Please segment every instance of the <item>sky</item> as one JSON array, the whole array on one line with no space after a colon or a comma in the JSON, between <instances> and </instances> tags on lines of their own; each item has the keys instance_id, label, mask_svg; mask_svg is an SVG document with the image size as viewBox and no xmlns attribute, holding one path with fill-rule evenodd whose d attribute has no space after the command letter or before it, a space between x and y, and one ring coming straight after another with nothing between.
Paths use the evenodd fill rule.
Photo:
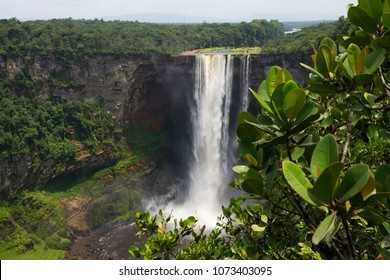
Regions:
<instances>
[{"instance_id":1,"label":"sky","mask_svg":"<svg viewBox=\"0 0 390 280\"><path fill-rule=\"evenodd\" d=\"M8 19L14 17L21 20L38 19L67 18L81 19L110 18L122 17L128 15L152 13L154 18L159 21L160 13L162 19L166 20L167 16L173 18L177 15L186 16L190 18L208 22L214 20L229 22L249 21L253 19L277 19L281 21L324 20L338 19L342 15L346 15L347 5L351 3L356 5L357 0L323 0L319 1L311 0L197 0L193 1L187 0L0 0L0 19Z\"/></svg>"}]
</instances>

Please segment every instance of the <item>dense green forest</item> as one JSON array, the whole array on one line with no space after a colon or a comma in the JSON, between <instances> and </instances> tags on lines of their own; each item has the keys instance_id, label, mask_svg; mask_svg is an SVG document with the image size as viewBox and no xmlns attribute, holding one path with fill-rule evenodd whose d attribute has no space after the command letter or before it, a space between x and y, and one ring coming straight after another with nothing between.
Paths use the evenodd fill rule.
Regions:
<instances>
[{"instance_id":1,"label":"dense green forest","mask_svg":"<svg viewBox=\"0 0 390 280\"><path fill-rule=\"evenodd\" d=\"M215 24L211 23L197 24L158 24L120 21L84 20L62 19L55 19L47 21L31 21L21 22L16 19L0 20L0 54L10 54L21 55L53 53L66 58L70 55L79 56L97 54L105 54L147 56L154 54L163 55L169 55L183 51L188 50L212 47L227 46L237 47L262 45L265 41L283 35L284 25L278 21L254 20L248 23L244 22L237 24Z\"/></svg>"}]
</instances>

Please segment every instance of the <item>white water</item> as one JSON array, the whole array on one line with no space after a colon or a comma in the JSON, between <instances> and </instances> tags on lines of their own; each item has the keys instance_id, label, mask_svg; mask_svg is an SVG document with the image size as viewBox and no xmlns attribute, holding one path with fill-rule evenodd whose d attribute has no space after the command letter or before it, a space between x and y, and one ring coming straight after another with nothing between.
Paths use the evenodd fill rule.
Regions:
<instances>
[{"instance_id":1,"label":"white water","mask_svg":"<svg viewBox=\"0 0 390 280\"><path fill-rule=\"evenodd\" d=\"M192 161L190 165L188 188L188 194L183 203L175 202L167 207L173 210L173 215L180 218L195 215L200 223L212 227L216 224L217 216L221 215L221 205L228 203L223 199L231 179L231 168L233 164L232 151L236 149L235 139L230 139L232 134L229 130L230 125L230 112L232 107L233 59L231 55L215 54L195 56L195 78L194 99L191 105L191 122L193 135L192 154ZM245 89L243 97L239 98L240 102L240 110L246 110L249 102L248 94L249 58L245 58L242 62L241 88Z\"/></svg>"},{"instance_id":2,"label":"white water","mask_svg":"<svg viewBox=\"0 0 390 280\"><path fill-rule=\"evenodd\" d=\"M249 106L249 100L250 102L249 96L250 96L249 92L250 80L250 55L246 55L248 56L243 57L241 61L241 76L240 74L241 82L241 89L242 99L241 110L243 111L247 111Z\"/></svg>"}]
</instances>

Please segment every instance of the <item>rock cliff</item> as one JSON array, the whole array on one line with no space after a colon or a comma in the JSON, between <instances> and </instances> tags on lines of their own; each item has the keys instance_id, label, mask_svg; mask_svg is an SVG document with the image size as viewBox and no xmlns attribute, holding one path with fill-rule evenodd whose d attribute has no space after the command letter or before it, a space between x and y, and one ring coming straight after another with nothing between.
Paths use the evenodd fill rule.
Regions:
<instances>
[{"instance_id":1,"label":"rock cliff","mask_svg":"<svg viewBox=\"0 0 390 280\"><path fill-rule=\"evenodd\" d=\"M184 56L169 58L146 59L142 58L129 58L106 55L95 56L78 60L64 61L52 56L36 56L32 58L24 58L2 55L0 59L0 77L12 79L21 72L28 73L37 84L39 95L44 97L51 96L74 101L82 101L99 98L103 99L104 109L110 112L120 127L124 130L133 124L146 119L154 131L168 130L169 137L176 139L178 132L188 129L186 122L188 115L187 95L192 94L193 82L194 56ZM12 196L20 189L35 186L41 186L51 178L63 174L69 174L87 169L96 169L111 163L116 159L112 156L104 153L92 156L77 162L72 166L57 166L56 172L48 172L57 164L51 161L40 163L37 167L34 163L34 154L0 161L0 193L5 192ZM304 83L307 75L298 64L303 56L280 54L260 55L251 57L251 87L256 89L260 83L265 78L269 68L274 65L288 68L299 83ZM239 57L235 62L235 75L239 78Z\"/></svg>"}]
</instances>

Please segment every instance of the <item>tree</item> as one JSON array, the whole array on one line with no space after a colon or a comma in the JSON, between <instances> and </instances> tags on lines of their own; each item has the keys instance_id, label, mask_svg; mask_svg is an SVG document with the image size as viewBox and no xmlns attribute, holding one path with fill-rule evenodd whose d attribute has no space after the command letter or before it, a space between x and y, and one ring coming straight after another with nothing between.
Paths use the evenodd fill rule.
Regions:
<instances>
[{"instance_id":1,"label":"tree","mask_svg":"<svg viewBox=\"0 0 390 280\"><path fill-rule=\"evenodd\" d=\"M288 71L277 66L271 68L266 79L257 91L251 90L261 109L256 117L246 111L239 115L237 134L239 139L240 157L243 163L232 169L239 175L231 185L247 193L248 197L232 198L229 207L222 207L223 214L218 227L208 236L204 234L204 227L197 233L194 229L197 220L193 217L175 223L174 231L167 230L167 224L172 217L153 217L149 214L137 214L135 220L140 229L140 235L151 234L142 248L131 247L129 252L137 257L154 258L159 253L166 258L171 257L179 259L200 258L225 258L320 259L359 259L390 258L390 201L389 126L390 92L389 80L390 22L390 0L359 0L359 5L349 7L348 18L355 28L349 36L338 36L339 44L328 38L323 40L312 56L314 66L302 65L311 72L307 88L300 87ZM375 160L370 159L370 148L375 142L379 151ZM183 236L192 235L193 239L186 245L182 244ZM226 237L221 236L222 231L226 232ZM251 203L243 207L246 200Z\"/></svg>"}]
</instances>

